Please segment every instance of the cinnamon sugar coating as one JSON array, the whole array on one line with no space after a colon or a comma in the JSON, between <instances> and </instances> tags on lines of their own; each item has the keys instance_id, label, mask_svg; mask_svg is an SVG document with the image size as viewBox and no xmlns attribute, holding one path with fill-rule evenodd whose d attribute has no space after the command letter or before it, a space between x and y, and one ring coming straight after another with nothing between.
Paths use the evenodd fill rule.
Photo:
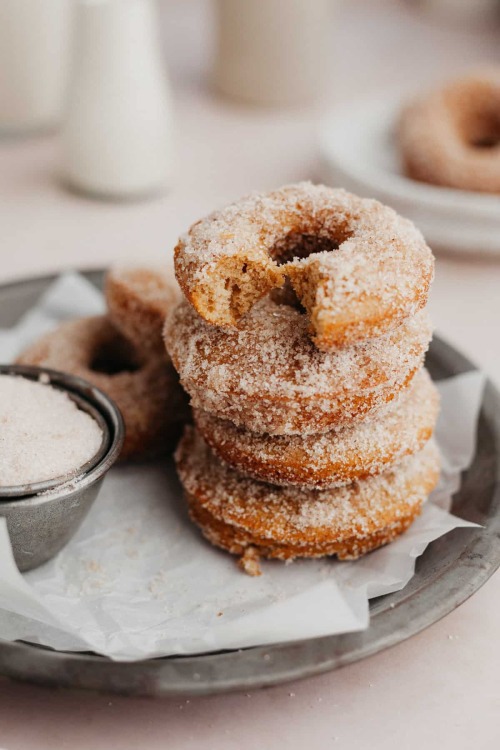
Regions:
<instances>
[{"instance_id":1,"label":"cinnamon sugar coating","mask_svg":"<svg viewBox=\"0 0 500 750\"><path fill-rule=\"evenodd\" d=\"M155 354L146 354L133 346L113 325L106 316L97 316L63 323L55 330L47 334L21 354L17 361L21 364L41 366L66 372L83 378L102 390L115 401L121 412L125 423L126 434L121 459L137 459L163 453L175 445L187 415L187 403L174 369L163 352Z\"/></svg>"},{"instance_id":2,"label":"cinnamon sugar coating","mask_svg":"<svg viewBox=\"0 0 500 750\"><path fill-rule=\"evenodd\" d=\"M206 321L221 326L234 326L262 297L289 280L309 318L310 332L316 345L323 350L347 346L382 335L425 306L434 269L433 255L414 225L377 201L360 198L344 191L310 183L299 183L265 194L255 194L210 215L193 225L187 234L180 239L175 251L176 276L187 299Z\"/></svg>"},{"instance_id":3,"label":"cinnamon sugar coating","mask_svg":"<svg viewBox=\"0 0 500 750\"><path fill-rule=\"evenodd\" d=\"M307 316L292 307L264 298L240 321L239 327L221 328L206 323L186 301L181 302L168 315L164 332L166 345L183 386L190 396L192 405L253 432L286 435L319 433L350 424L395 398L420 368L431 337L430 323L426 312L419 312L394 330L376 339L334 352L320 351L309 338Z\"/></svg>"},{"instance_id":4,"label":"cinnamon sugar coating","mask_svg":"<svg viewBox=\"0 0 500 750\"><path fill-rule=\"evenodd\" d=\"M302 490L292 487L278 487L244 477L216 458L196 430L188 426L176 452L177 469L189 503L191 516L211 542L237 555L243 555L248 548L264 557L283 559L336 555L340 559L353 559L392 540L406 529L420 512L423 503L438 481L439 471L439 454L432 440L418 453L404 459L396 466L379 475L363 479L345 487L326 490Z\"/></svg>"},{"instance_id":5,"label":"cinnamon sugar coating","mask_svg":"<svg viewBox=\"0 0 500 750\"><path fill-rule=\"evenodd\" d=\"M427 372L423 370L417 374L412 383L395 401L384 407L376 414L363 421L339 430L316 435L273 436L254 433L202 411L195 410L194 419L198 430L217 457L245 476L278 485L291 485L305 488L320 489L338 487L380 472L401 461L403 457L418 452L432 436L437 418L440 398Z\"/></svg>"},{"instance_id":6,"label":"cinnamon sugar coating","mask_svg":"<svg viewBox=\"0 0 500 750\"><path fill-rule=\"evenodd\" d=\"M165 318L169 309L178 301L179 294L173 283L162 270L149 267L119 267L112 269L107 273L105 283L105 294L109 316L116 328L138 348L150 351L164 352L162 334Z\"/></svg>"},{"instance_id":7,"label":"cinnamon sugar coating","mask_svg":"<svg viewBox=\"0 0 500 750\"><path fill-rule=\"evenodd\" d=\"M399 121L398 137L404 172L413 179L437 185L472 191L500 193L500 89L500 68L476 72L453 82L420 98L404 108Z\"/></svg>"}]
</instances>

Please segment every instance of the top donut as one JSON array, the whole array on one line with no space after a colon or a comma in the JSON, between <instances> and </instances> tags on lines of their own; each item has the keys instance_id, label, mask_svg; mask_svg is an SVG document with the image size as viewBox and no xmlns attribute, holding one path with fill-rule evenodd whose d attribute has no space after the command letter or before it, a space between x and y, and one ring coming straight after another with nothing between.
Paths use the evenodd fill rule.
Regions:
<instances>
[{"instance_id":1,"label":"top donut","mask_svg":"<svg viewBox=\"0 0 500 750\"><path fill-rule=\"evenodd\" d=\"M194 224L175 248L175 270L178 281L186 297L202 318L214 325L235 326L260 298L289 281L298 300L309 316L311 337L318 348L325 350L338 348L382 335L425 306L434 270L433 255L415 226L378 201L359 198L342 190L304 182L263 194L254 194L213 213Z\"/></svg>"}]
</instances>

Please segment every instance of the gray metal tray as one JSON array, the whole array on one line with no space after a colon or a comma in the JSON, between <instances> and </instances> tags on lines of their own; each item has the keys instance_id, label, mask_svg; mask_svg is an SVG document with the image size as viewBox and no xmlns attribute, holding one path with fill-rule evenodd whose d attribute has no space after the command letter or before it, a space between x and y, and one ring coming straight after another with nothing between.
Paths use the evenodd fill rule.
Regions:
<instances>
[{"instance_id":1,"label":"gray metal tray","mask_svg":"<svg viewBox=\"0 0 500 750\"><path fill-rule=\"evenodd\" d=\"M185 657L171 657L139 662L116 663L94 654L58 652L26 643L0 642L0 675L61 687L78 687L125 694L186 696L268 686L328 671L366 657L401 641L422 630L453 610L484 584L500 564L500 456L500 395L489 381L484 396L479 426L476 456L454 500L453 510L459 515L482 525L482 529L458 529L432 543L418 560L416 575L402 591L371 601L371 625L366 632L314 639L295 643ZM0 287L0 327L12 325L37 299L55 278L45 276ZM475 369L471 362L442 340L434 339L427 363L434 378L438 379ZM102 271L86 272L87 277L99 287L102 282Z\"/></svg>"}]
</instances>

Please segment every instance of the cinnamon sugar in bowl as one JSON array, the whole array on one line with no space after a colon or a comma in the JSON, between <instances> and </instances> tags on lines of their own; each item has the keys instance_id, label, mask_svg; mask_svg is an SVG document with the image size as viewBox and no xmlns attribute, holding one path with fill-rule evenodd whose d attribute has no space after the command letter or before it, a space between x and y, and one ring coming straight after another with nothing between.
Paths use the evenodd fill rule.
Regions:
<instances>
[{"instance_id":1,"label":"cinnamon sugar in bowl","mask_svg":"<svg viewBox=\"0 0 500 750\"><path fill-rule=\"evenodd\" d=\"M82 379L59 372L41 368L12 365L0 365L0 517L5 517L15 560L20 570L29 570L49 560L68 542L83 520L95 499L107 472L119 456L124 436L123 422L118 407L103 393Z\"/></svg>"}]
</instances>

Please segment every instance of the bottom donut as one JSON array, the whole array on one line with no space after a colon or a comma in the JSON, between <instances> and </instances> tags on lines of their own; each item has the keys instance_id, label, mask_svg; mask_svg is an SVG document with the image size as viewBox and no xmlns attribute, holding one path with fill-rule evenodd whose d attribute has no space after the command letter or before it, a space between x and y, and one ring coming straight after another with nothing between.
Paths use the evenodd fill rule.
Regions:
<instances>
[{"instance_id":1,"label":"bottom donut","mask_svg":"<svg viewBox=\"0 0 500 750\"><path fill-rule=\"evenodd\" d=\"M432 439L421 451L381 474L364 479L343 487L326 490L302 490L295 487L279 487L244 477L217 459L195 429L187 426L176 453L177 469L185 491L191 517L211 543L241 557L242 567L253 576L260 573L258 562L259 557L289 560L300 557L310 558L334 555L343 560L356 558L391 541L406 530L420 513L423 503L437 484L440 464L438 448Z\"/></svg>"}]
</instances>

